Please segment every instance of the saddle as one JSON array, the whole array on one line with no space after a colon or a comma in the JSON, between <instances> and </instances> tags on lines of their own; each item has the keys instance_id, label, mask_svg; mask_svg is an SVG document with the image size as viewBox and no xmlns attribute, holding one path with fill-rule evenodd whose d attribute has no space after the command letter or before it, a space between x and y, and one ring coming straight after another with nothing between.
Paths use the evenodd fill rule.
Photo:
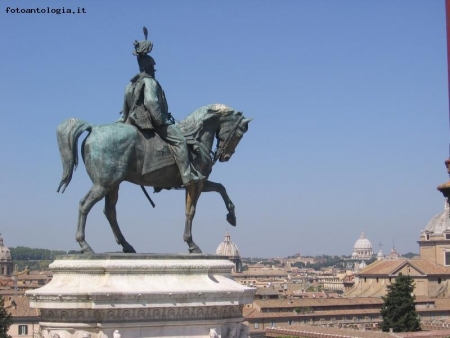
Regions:
<instances>
[{"instance_id":1,"label":"saddle","mask_svg":"<svg viewBox=\"0 0 450 338\"><path fill-rule=\"evenodd\" d=\"M162 168L176 164L175 159L171 151L170 147L165 141L161 139L159 135L152 130L138 130L144 137L145 141L144 142L145 147L144 152L144 157L142 175L147 174ZM185 134L189 159L192 164L202 157L202 152L207 152L206 149L199 150L206 147L198 142L190 135ZM212 160L209 157L208 160Z\"/></svg>"},{"instance_id":2,"label":"saddle","mask_svg":"<svg viewBox=\"0 0 450 338\"><path fill-rule=\"evenodd\" d=\"M152 130L140 130L145 139L144 146L145 144L143 165L142 174L144 175L152 172L159 169L172 165L176 163L174 157L171 152L169 145L164 141Z\"/></svg>"}]
</instances>

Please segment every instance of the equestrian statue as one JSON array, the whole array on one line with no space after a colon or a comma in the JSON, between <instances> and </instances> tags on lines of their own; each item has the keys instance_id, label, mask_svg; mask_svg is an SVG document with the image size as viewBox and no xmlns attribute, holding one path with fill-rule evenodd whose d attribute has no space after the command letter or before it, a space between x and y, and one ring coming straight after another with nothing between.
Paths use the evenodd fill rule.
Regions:
<instances>
[{"instance_id":1,"label":"equestrian statue","mask_svg":"<svg viewBox=\"0 0 450 338\"><path fill-rule=\"evenodd\" d=\"M90 190L80 202L76 239L83 253L90 253L94 252L85 239L85 229L87 217L92 207L101 199L105 199L104 213L112 229L116 240L125 253L135 253L134 248L127 242L118 225L116 214L119 186L124 180L141 186L145 192L144 186L152 186L157 192L163 189L186 189L185 204L186 219L183 239L188 245L190 253L202 253L192 237L192 222L195 215L197 202L202 192L218 192L222 197L228 211L227 220L231 225L236 226L235 208L223 185L207 180L216 161L225 162L229 160L246 131L251 120L244 117L242 113L224 104L212 104L201 107L180 122L175 122L169 111L164 92L155 77L155 61L149 54L153 46L147 38L147 30L144 26L145 41L135 41L133 54L137 57L140 72L132 78L126 89L121 119L114 123L102 125L92 125L75 117L62 122L57 129L57 137L63 168L63 175L57 190L63 192L70 182L74 171L78 163L78 139L86 130L88 134L81 146L81 153L88 174L93 184ZM211 150L216 139L216 151Z\"/></svg>"}]
</instances>

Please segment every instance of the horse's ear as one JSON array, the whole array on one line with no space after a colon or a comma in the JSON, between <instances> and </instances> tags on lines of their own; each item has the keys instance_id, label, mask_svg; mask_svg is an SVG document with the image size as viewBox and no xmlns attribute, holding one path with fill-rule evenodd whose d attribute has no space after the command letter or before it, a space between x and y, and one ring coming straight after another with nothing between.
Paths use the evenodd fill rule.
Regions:
<instances>
[{"instance_id":1,"label":"horse's ear","mask_svg":"<svg viewBox=\"0 0 450 338\"><path fill-rule=\"evenodd\" d=\"M253 120L253 118L247 118L243 120L242 123L243 124L249 125L247 124Z\"/></svg>"}]
</instances>

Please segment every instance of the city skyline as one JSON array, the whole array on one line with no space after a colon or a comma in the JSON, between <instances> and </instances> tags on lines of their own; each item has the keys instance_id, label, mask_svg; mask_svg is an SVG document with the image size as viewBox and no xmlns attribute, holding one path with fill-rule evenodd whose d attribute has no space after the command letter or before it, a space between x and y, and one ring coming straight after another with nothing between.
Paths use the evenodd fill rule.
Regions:
<instances>
[{"instance_id":1,"label":"city skyline","mask_svg":"<svg viewBox=\"0 0 450 338\"><path fill-rule=\"evenodd\" d=\"M434 215L442 211L444 199L435 187L449 179L443 163L448 157L449 131L445 15L444 1L334 1L230 1L226 2L140 1L107 5L85 1L68 1L64 7L84 7L86 14L23 14L6 12L7 7L36 8L61 8L61 2L23 0L19 2L4 2L0 12L1 42L5 52L1 66L0 92L3 98L3 124L0 174L3 184L0 196L1 232L9 247L24 246L78 251L75 235L79 201L91 186L82 162L63 195L55 193L62 171L55 134L56 126L67 118L76 117L94 124L111 123L119 119L125 86L138 70L135 57L131 54L134 40L143 38L142 26L147 26L154 47L151 54L156 60L156 75L166 93L170 110L179 121L199 107L212 103L225 103L254 119L229 163L217 164L210 179L224 184L236 207L237 228L230 227L225 219L227 212L219 195L205 193L200 198L193 228L194 239L205 253L213 253L227 230L245 257L272 257L300 253L348 254L363 229L376 250L376 243L395 243L398 253L417 252L420 233ZM138 252L188 252L182 240L184 224L184 191L166 191L151 195L157 206L153 210L137 185L123 184L119 192L118 219L125 236ZM119 251L99 202L91 212L86 227L87 240L97 252Z\"/></svg>"}]
</instances>

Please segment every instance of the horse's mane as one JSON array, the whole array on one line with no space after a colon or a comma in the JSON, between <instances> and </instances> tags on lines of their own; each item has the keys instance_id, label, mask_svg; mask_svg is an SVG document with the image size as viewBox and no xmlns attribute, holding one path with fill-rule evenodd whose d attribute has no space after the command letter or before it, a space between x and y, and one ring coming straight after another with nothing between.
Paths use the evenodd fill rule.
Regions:
<instances>
[{"instance_id":1,"label":"horse's mane","mask_svg":"<svg viewBox=\"0 0 450 338\"><path fill-rule=\"evenodd\" d=\"M193 135L197 134L199 130L203 127L204 122L210 119L218 117L220 118L226 116L237 114L240 113L228 106L223 104L211 104L199 108L189 115L183 120L178 123L178 127L180 128L184 135Z\"/></svg>"}]
</instances>

